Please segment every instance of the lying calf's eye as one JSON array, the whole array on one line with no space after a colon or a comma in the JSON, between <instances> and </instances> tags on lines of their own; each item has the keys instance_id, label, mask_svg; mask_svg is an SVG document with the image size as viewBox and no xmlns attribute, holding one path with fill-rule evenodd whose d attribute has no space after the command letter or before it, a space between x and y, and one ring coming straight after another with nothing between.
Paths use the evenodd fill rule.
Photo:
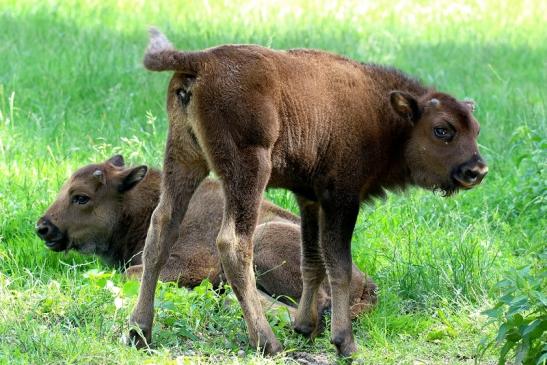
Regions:
<instances>
[{"instance_id":1,"label":"lying calf's eye","mask_svg":"<svg viewBox=\"0 0 547 365\"><path fill-rule=\"evenodd\" d=\"M73 195L72 202L74 204L78 204L83 205L89 202L90 198L88 196L82 195L75 195L74 197Z\"/></svg>"},{"instance_id":2,"label":"lying calf's eye","mask_svg":"<svg viewBox=\"0 0 547 365\"><path fill-rule=\"evenodd\" d=\"M182 105L183 106L187 105L190 99L191 93L192 92L182 89L178 89L176 92L176 94L178 98Z\"/></svg>"}]
</instances>

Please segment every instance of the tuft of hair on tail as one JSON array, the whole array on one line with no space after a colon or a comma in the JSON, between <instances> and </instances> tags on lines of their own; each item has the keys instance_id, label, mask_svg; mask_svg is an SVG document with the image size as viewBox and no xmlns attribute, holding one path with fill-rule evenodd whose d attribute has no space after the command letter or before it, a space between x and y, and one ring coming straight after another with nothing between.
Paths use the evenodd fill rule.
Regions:
<instances>
[{"instance_id":1,"label":"tuft of hair on tail","mask_svg":"<svg viewBox=\"0 0 547 365\"><path fill-rule=\"evenodd\" d=\"M176 50L172 44L164 34L155 27L149 27L149 42L144 56L143 63L146 69L153 71L174 71L189 74L196 74L201 66L202 52L183 52Z\"/></svg>"}]
</instances>

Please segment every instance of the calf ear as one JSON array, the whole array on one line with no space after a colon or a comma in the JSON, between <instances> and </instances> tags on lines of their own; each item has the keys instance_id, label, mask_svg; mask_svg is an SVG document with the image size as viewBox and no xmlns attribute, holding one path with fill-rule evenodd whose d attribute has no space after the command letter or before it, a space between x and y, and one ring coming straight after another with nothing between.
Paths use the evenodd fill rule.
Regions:
<instances>
[{"instance_id":1,"label":"calf ear","mask_svg":"<svg viewBox=\"0 0 547 365\"><path fill-rule=\"evenodd\" d=\"M396 113L402 117L406 118L413 124L420 118L421 112L417 100L411 95L407 93L400 91L392 91L390 94L390 102L392 107Z\"/></svg>"},{"instance_id":2,"label":"calf ear","mask_svg":"<svg viewBox=\"0 0 547 365\"><path fill-rule=\"evenodd\" d=\"M146 175L147 171L147 166L144 165L133 168L127 170L122 173L122 180L118 187L118 191L122 193L127 191L131 189L137 185Z\"/></svg>"},{"instance_id":3,"label":"calf ear","mask_svg":"<svg viewBox=\"0 0 547 365\"><path fill-rule=\"evenodd\" d=\"M113 156L109 159L108 158L107 163L109 163L113 165L114 166L121 167L125 166L125 164L123 156L118 154Z\"/></svg>"},{"instance_id":4,"label":"calf ear","mask_svg":"<svg viewBox=\"0 0 547 365\"><path fill-rule=\"evenodd\" d=\"M474 101L470 99L465 99L464 101L463 99L463 104L468 108L471 113L474 113L476 109L476 105Z\"/></svg>"}]
</instances>

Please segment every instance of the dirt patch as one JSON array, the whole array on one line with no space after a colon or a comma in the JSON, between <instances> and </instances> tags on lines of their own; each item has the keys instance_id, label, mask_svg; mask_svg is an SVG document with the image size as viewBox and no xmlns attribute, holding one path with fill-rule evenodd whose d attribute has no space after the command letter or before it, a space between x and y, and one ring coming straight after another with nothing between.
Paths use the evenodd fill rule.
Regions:
<instances>
[{"instance_id":1,"label":"dirt patch","mask_svg":"<svg viewBox=\"0 0 547 365\"><path fill-rule=\"evenodd\" d=\"M293 359L297 364L308 365L327 365L335 363L331 360L324 354L313 354L305 352L295 352L287 354L287 357Z\"/></svg>"}]
</instances>

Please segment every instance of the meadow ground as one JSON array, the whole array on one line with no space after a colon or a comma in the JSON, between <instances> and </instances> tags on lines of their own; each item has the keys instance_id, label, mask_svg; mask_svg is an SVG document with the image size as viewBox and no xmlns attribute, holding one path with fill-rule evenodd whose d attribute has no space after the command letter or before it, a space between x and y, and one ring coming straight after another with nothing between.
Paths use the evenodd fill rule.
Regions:
<instances>
[{"instance_id":1,"label":"meadow ground","mask_svg":"<svg viewBox=\"0 0 547 365\"><path fill-rule=\"evenodd\" d=\"M158 25L180 49L198 49L223 43L257 43L279 49L305 47L329 50L363 61L394 65L460 98L471 97L478 103L476 115L481 124L480 145L491 171L480 187L447 199L429 192L412 190L363 206L353 238L353 260L380 285L379 308L355 321L354 328L360 350L358 357L371 364L469 364L475 361L481 339L495 336L495 327L487 326L481 313L499 296L494 284L508 272L525 265L546 265L539 254L545 248L546 144L545 108L547 44L547 2L533 1L368 2L262 1L251 2L183 1L178 2L108 1L0 0L0 363L94 363L289 363L293 351L304 351L332 362L335 354L327 332L312 344L294 334L283 312L268 315L287 352L277 358L264 358L249 346L237 303L210 290L206 282L193 292L162 284L158 291L155 344L150 354L124 346L128 316L135 302L138 283L129 281L91 257L49 252L34 234L34 222L52 201L64 179L80 165L102 160L115 153L123 153L129 162L160 167L166 131L164 96L169 75L146 72L141 65L149 25ZM291 195L282 191L271 191L267 196L285 207L296 208ZM490 347L481 361L494 363L497 349Z\"/></svg>"}]
</instances>

